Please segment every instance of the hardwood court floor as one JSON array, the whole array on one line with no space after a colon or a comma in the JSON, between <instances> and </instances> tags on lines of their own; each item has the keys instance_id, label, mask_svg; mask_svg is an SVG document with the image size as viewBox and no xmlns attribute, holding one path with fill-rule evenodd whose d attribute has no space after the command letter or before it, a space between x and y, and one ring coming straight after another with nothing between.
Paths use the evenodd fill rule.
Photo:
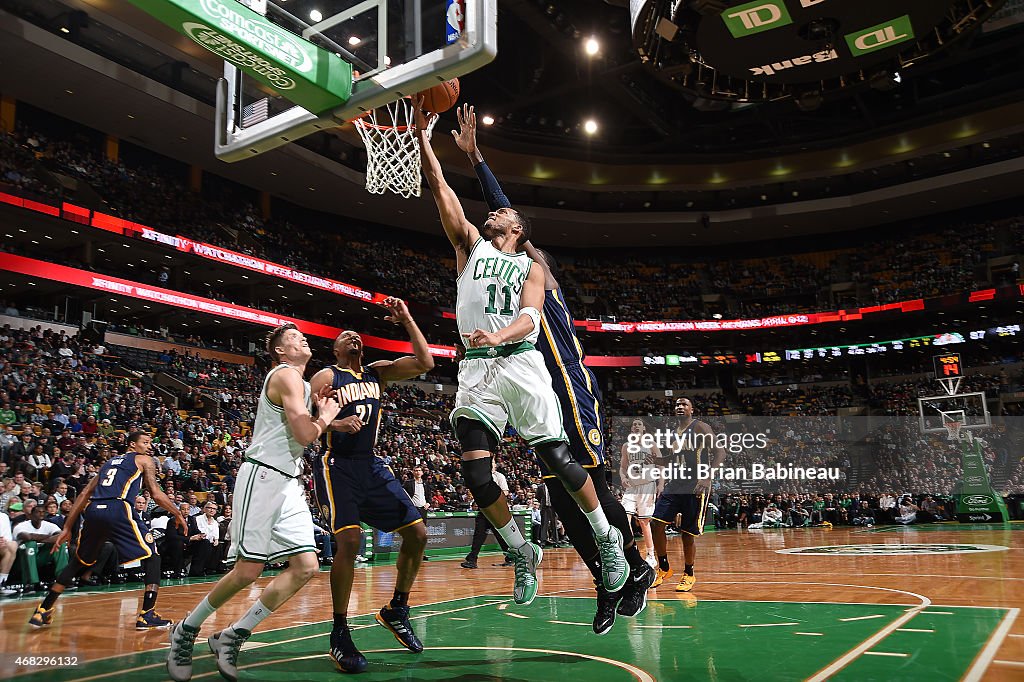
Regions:
<instances>
[{"instance_id":1,"label":"hardwood court floor","mask_svg":"<svg viewBox=\"0 0 1024 682\"><path fill-rule=\"evenodd\" d=\"M619 619L611 633L599 638L589 630L594 609L589 574L570 550L547 551L541 574L541 596L528 608L510 603L511 572L492 566L498 557L482 557L478 571L462 569L456 560L426 562L414 599L414 625L428 649L418 657L400 649L389 633L373 622L372 613L391 596L395 567L381 566L358 571L351 612L357 613L355 639L371 661L368 672L357 678L369 682L388 680L585 680L828 680L1024 680L1024 619L1018 619L1024 591L1024 523L992 527L948 524L918 528L818 529L710 533L698 540L697 585L692 594L676 594L673 580L652 594L648 609L636 620ZM37 631L26 625L36 600L0 602L0 675L25 680L163 680L166 631L137 633L133 627L139 591L69 593L60 603L53 627ZM328 575L324 572L288 604L267 620L242 652L243 680L335 680L338 674L324 654L331 615ZM158 611L177 620L209 589L206 583L163 586ZM256 588L216 614L204 628L204 634L231 623L259 593ZM14 665L16 656L78 656L78 666L45 669ZM205 646L197 643L194 679L220 680ZM680 541L669 539L673 567L681 567Z\"/></svg>"}]
</instances>

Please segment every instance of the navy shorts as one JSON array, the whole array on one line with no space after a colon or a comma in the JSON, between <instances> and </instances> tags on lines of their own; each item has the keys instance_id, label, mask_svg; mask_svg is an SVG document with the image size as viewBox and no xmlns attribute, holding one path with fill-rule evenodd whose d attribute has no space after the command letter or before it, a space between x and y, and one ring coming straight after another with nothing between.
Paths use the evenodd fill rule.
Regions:
<instances>
[{"instance_id":1,"label":"navy shorts","mask_svg":"<svg viewBox=\"0 0 1024 682\"><path fill-rule=\"evenodd\" d=\"M391 470L378 457L333 457L328 453L314 460L316 496L321 510L333 533L352 527L359 528L361 522L384 532L392 532L422 520L420 513L413 505L411 499Z\"/></svg>"},{"instance_id":2,"label":"navy shorts","mask_svg":"<svg viewBox=\"0 0 1024 682\"><path fill-rule=\"evenodd\" d=\"M702 535L708 504L708 496L705 492L699 495L689 494L669 494L663 493L656 502L652 518L669 525L674 524L677 514L681 515L681 523L678 527L679 531L695 536Z\"/></svg>"},{"instance_id":3,"label":"navy shorts","mask_svg":"<svg viewBox=\"0 0 1024 682\"><path fill-rule=\"evenodd\" d=\"M147 524L127 501L119 499L101 499L91 501L82 514L83 521L79 533L76 552L78 558L84 565L92 565L96 562L103 544L109 540L117 550L120 564L148 558L157 553L153 537Z\"/></svg>"},{"instance_id":4,"label":"navy shorts","mask_svg":"<svg viewBox=\"0 0 1024 682\"><path fill-rule=\"evenodd\" d=\"M587 367L577 364L568 364L551 371L552 385L561 405L564 429L569 441L569 447L574 460L586 468L595 468L604 464L604 447L603 432L599 414L600 394L594 375ZM553 478L543 463L539 463L544 478Z\"/></svg>"}]
</instances>

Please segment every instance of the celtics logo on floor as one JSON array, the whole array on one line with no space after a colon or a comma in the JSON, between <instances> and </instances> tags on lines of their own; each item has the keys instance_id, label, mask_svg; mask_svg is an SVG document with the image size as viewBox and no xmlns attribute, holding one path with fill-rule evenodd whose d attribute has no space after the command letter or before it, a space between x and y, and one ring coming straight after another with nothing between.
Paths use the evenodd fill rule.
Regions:
<instances>
[{"instance_id":1,"label":"celtics logo on floor","mask_svg":"<svg viewBox=\"0 0 1024 682\"><path fill-rule=\"evenodd\" d=\"M918 555L954 554L968 554L1009 550L1006 546L975 544L920 543L909 544L905 543L888 543L886 544L867 544L800 547L775 550L781 554L818 555L839 556L895 556Z\"/></svg>"}]
</instances>

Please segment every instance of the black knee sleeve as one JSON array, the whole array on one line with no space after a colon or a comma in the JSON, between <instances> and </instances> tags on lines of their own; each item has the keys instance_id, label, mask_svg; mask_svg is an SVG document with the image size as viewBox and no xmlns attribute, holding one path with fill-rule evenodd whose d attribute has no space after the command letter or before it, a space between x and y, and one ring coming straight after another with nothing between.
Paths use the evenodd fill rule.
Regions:
<instances>
[{"instance_id":1,"label":"black knee sleeve","mask_svg":"<svg viewBox=\"0 0 1024 682\"><path fill-rule=\"evenodd\" d=\"M583 488L588 478L587 474L580 464L573 459L567 444L563 442L549 442L536 447L538 456L552 474L556 476L569 492L576 492Z\"/></svg>"},{"instance_id":2,"label":"black knee sleeve","mask_svg":"<svg viewBox=\"0 0 1024 682\"><path fill-rule=\"evenodd\" d=\"M491 465L492 457L479 458L481 459L467 460L462 461L462 475L478 506L482 509L489 506L498 500L501 495L501 490L492 477Z\"/></svg>"},{"instance_id":3,"label":"black knee sleeve","mask_svg":"<svg viewBox=\"0 0 1024 682\"><path fill-rule=\"evenodd\" d=\"M158 585L161 577L161 558L159 554L154 554L148 558L141 561L145 576L145 585Z\"/></svg>"},{"instance_id":4,"label":"black knee sleeve","mask_svg":"<svg viewBox=\"0 0 1024 682\"><path fill-rule=\"evenodd\" d=\"M480 422L469 418L463 417L456 420L455 431L460 443L463 452L478 451L494 452L497 447L498 441L494 434Z\"/></svg>"}]
</instances>

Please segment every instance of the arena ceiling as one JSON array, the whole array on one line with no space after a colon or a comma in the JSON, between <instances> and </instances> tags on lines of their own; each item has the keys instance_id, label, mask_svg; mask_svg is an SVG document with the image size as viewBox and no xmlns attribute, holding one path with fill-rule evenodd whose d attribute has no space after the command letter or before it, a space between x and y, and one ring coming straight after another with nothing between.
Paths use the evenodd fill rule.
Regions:
<instances>
[{"instance_id":1,"label":"arena ceiling","mask_svg":"<svg viewBox=\"0 0 1024 682\"><path fill-rule=\"evenodd\" d=\"M817 111L803 112L790 101L740 107L698 100L667 85L636 56L625 8L595 0L500 0L498 57L493 64L463 78L463 98L495 117L495 124L481 130L481 142L513 199L526 205L551 242L611 247L635 243L639 236L650 244L721 243L750 240L752 220L758 236L768 238L854 229L1020 195L1017 158L1022 150L1024 74L1022 25L976 35L972 42L917 69L899 87L885 92L869 88L825 101ZM28 38L26 30L0 48L4 69L0 90L74 120L307 206L334 212L343 204L351 216L429 232L438 228L432 201L408 201L396 212L393 200L370 197L359 188L361 150L350 131L326 135L241 163L225 165L212 158L212 85L221 65L211 56L127 3L105 0L0 0L0 8L13 11L50 35ZM474 197L476 185L455 149L443 142L438 147L461 196ZM117 51L119 69L90 62L78 49ZM591 116L601 123L597 135L587 136L578 125ZM586 56L582 45L592 35L601 42L597 57ZM60 30L71 22L74 40ZM482 204L469 202L469 212L482 211ZM288 0L297 8L315 0ZM125 68L143 78L127 78Z\"/></svg>"}]
</instances>

